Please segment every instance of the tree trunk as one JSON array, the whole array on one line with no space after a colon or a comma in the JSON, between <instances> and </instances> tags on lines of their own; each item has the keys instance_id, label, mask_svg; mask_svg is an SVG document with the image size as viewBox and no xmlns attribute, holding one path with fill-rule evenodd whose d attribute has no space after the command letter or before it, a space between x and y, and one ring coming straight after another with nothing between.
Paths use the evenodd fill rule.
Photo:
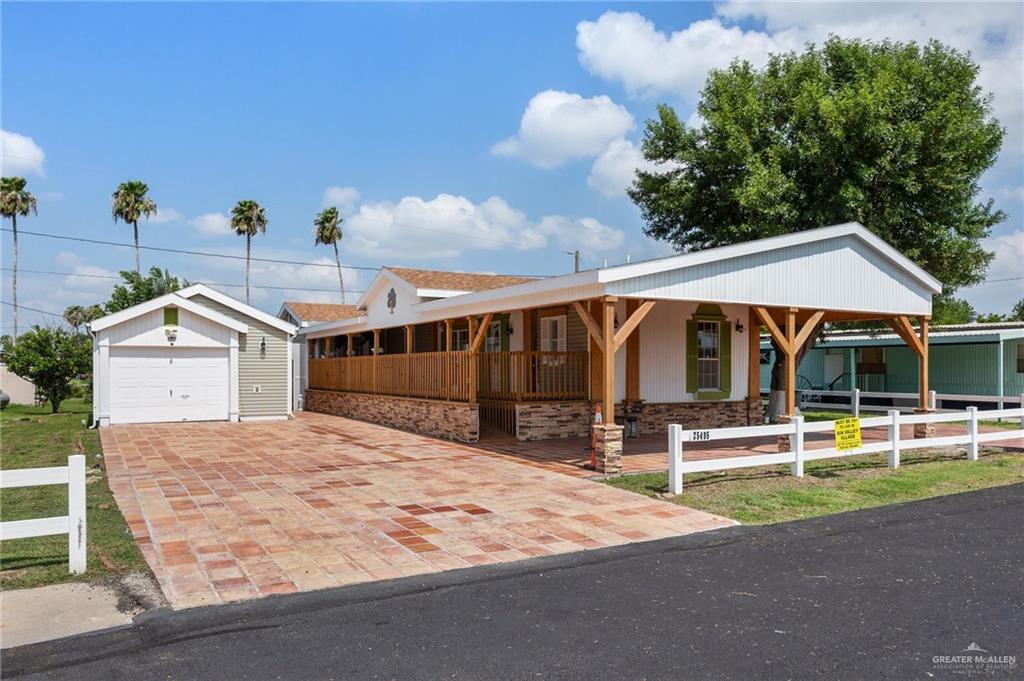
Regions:
<instances>
[{"instance_id":1,"label":"tree trunk","mask_svg":"<svg viewBox=\"0 0 1024 681\"><path fill-rule=\"evenodd\" d=\"M60 405L62 400L55 393L50 395L50 400L52 412L50 412L54 414L58 413Z\"/></svg>"},{"instance_id":2,"label":"tree trunk","mask_svg":"<svg viewBox=\"0 0 1024 681\"><path fill-rule=\"evenodd\" d=\"M769 401L767 412L770 423L778 423L778 418L785 412L786 394L786 380L787 358L773 339L772 344L775 356L775 361L772 367L771 375ZM798 370L802 360L809 351L813 349L820 338L824 329L824 323L819 323L801 348L797 352L795 357Z\"/></svg>"},{"instance_id":3,"label":"tree trunk","mask_svg":"<svg viewBox=\"0 0 1024 681\"><path fill-rule=\"evenodd\" d=\"M12 253L13 257L12 278L12 308L13 312L12 316L13 324L13 338L17 341L18 331L18 311L17 288L18 250L17 225L17 217L16 214L12 216L12 226L13 246Z\"/></svg>"},{"instance_id":4,"label":"tree trunk","mask_svg":"<svg viewBox=\"0 0 1024 681\"><path fill-rule=\"evenodd\" d=\"M139 238L138 233L137 220L133 222L134 238L135 251L136 261L136 270L137 274L141 275L140 251L139 246Z\"/></svg>"},{"instance_id":5,"label":"tree trunk","mask_svg":"<svg viewBox=\"0 0 1024 681\"><path fill-rule=\"evenodd\" d=\"M341 294L341 303L346 305L346 298L342 270L340 262L340 258L336 241L333 245L336 258L336 262L338 271L339 283Z\"/></svg>"},{"instance_id":6,"label":"tree trunk","mask_svg":"<svg viewBox=\"0 0 1024 681\"><path fill-rule=\"evenodd\" d=\"M251 247L251 235L247 234L246 237L246 271L245 286L246 304L249 304L250 300L250 269Z\"/></svg>"}]
</instances>

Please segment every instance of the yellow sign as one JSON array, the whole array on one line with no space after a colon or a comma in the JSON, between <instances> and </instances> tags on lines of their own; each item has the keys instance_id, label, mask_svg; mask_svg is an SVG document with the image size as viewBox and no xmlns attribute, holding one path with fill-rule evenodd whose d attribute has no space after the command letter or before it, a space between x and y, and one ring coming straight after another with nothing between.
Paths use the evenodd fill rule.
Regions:
<instances>
[{"instance_id":1,"label":"yellow sign","mask_svg":"<svg viewBox=\"0 0 1024 681\"><path fill-rule=\"evenodd\" d=\"M835 448L838 450L847 450L856 449L862 446L861 430L860 425L859 418L847 418L834 421L835 439Z\"/></svg>"}]
</instances>

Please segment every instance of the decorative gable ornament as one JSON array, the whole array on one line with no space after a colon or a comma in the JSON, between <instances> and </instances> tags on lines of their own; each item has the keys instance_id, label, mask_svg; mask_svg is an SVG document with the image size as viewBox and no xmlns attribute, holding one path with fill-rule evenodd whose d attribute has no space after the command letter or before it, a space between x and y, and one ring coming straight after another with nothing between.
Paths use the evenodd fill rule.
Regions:
<instances>
[{"instance_id":1,"label":"decorative gable ornament","mask_svg":"<svg viewBox=\"0 0 1024 681\"><path fill-rule=\"evenodd\" d=\"M396 290L392 287L389 291L387 295L386 304L388 308L390 313L393 314L397 303L397 295Z\"/></svg>"}]
</instances>

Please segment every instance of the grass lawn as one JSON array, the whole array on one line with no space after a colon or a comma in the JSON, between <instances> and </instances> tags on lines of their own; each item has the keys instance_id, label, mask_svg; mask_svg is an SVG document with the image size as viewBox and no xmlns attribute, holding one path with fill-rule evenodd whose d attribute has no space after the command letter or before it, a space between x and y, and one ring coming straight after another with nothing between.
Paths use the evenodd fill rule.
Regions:
<instances>
[{"instance_id":1,"label":"grass lawn","mask_svg":"<svg viewBox=\"0 0 1024 681\"><path fill-rule=\"evenodd\" d=\"M978 462L968 462L963 453L921 450L903 453L899 470L888 470L885 455L875 454L807 462L803 480L792 477L788 465L737 469L721 473L691 474L685 476L683 493L669 501L731 518L746 524L765 524L805 518L1010 484L1024 482L1024 455L992 449L983 451ZM606 484L650 496L660 497L668 492L668 475L664 472L622 476L603 479Z\"/></svg>"},{"instance_id":2,"label":"grass lawn","mask_svg":"<svg viewBox=\"0 0 1024 681\"><path fill-rule=\"evenodd\" d=\"M830 421L852 417L851 412L832 411L820 410L806 410L802 412L807 422L824 421ZM1020 422L1018 418L997 420L987 420L983 418L979 420L979 426L983 428L988 427L1002 428L1012 430L1020 428ZM861 417L866 418L878 416L886 416L887 412L866 412L862 411ZM979 415L984 415L984 411L979 411Z\"/></svg>"},{"instance_id":3,"label":"grass lawn","mask_svg":"<svg viewBox=\"0 0 1024 681\"><path fill-rule=\"evenodd\" d=\"M80 440L86 455L87 477L87 507L88 569L84 575L71 575L68 571L67 537L63 535L0 542L0 584L5 589L29 587L68 581L99 581L115 573L149 570L130 533L108 487L100 451L99 436L95 430L86 430L82 423L91 410L91 404L78 398L64 401L59 414L51 414L49 405L42 407L10 406L0 413L0 452L4 469L45 467L66 465L68 456L75 452L76 445ZM5 489L0 498L0 520L14 520L65 515L67 511L67 485Z\"/></svg>"}]
</instances>

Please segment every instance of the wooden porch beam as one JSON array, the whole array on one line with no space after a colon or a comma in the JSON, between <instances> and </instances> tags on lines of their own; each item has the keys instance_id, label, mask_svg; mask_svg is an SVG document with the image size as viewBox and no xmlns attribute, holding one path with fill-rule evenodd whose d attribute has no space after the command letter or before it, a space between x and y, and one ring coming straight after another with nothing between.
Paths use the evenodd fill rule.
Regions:
<instances>
[{"instance_id":1,"label":"wooden porch beam","mask_svg":"<svg viewBox=\"0 0 1024 681\"><path fill-rule=\"evenodd\" d=\"M631 333L635 330L651 310L654 306L656 301L648 300L640 304L636 311L629 315L629 317L620 327L618 331L614 333L612 354L618 351L629 337Z\"/></svg>"},{"instance_id":2,"label":"wooden porch beam","mask_svg":"<svg viewBox=\"0 0 1024 681\"><path fill-rule=\"evenodd\" d=\"M779 327L766 308L762 307L753 307L754 312L760 319L763 324L767 327L772 338L784 353L788 355L792 354L792 350L786 336Z\"/></svg>"},{"instance_id":3,"label":"wooden porch beam","mask_svg":"<svg viewBox=\"0 0 1024 681\"><path fill-rule=\"evenodd\" d=\"M493 313L488 313L483 316L481 323L474 336L472 329L472 324L475 324L475 317L471 317L471 332L472 338L470 350L473 355L477 354L487 333L487 330L493 318Z\"/></svg>"},{"instance_id":4,"label":"wooden porch beam","mask_svg":"<svg viewBox=\"0 0 1024 681\"><path fill-rule=\"evenodd\" d=\"M908 317L904 315L899 315L888 320L889 324L907 345L920 357L924 357L924 346L919 338Z\"/></svg>"},{"instance_id":5,"label":"wooden porch beam","mask_svg":"<svg viewBox=\"0 0 1024 681\"><path fill-rule=\"evenodd\" d=\"M591 339L602 353L604 352L604 343L603 332L601 328L587 309L578 301L573 301L574 308L587 329L589 335Z\"/></svg>"},{"instance_id":6,"label":"wooden porch beam","mask_svg":"<svg viewBox=\"0 0 1024 681\"><path fill-rule=\"evenodd\" d=\"M793 347L793 353L797 352L806 342L813 331L815 326L820 322L826 312L820 310L813 313L804 323L798 334L796 336Z\"/></svg>"}]
</instances>

